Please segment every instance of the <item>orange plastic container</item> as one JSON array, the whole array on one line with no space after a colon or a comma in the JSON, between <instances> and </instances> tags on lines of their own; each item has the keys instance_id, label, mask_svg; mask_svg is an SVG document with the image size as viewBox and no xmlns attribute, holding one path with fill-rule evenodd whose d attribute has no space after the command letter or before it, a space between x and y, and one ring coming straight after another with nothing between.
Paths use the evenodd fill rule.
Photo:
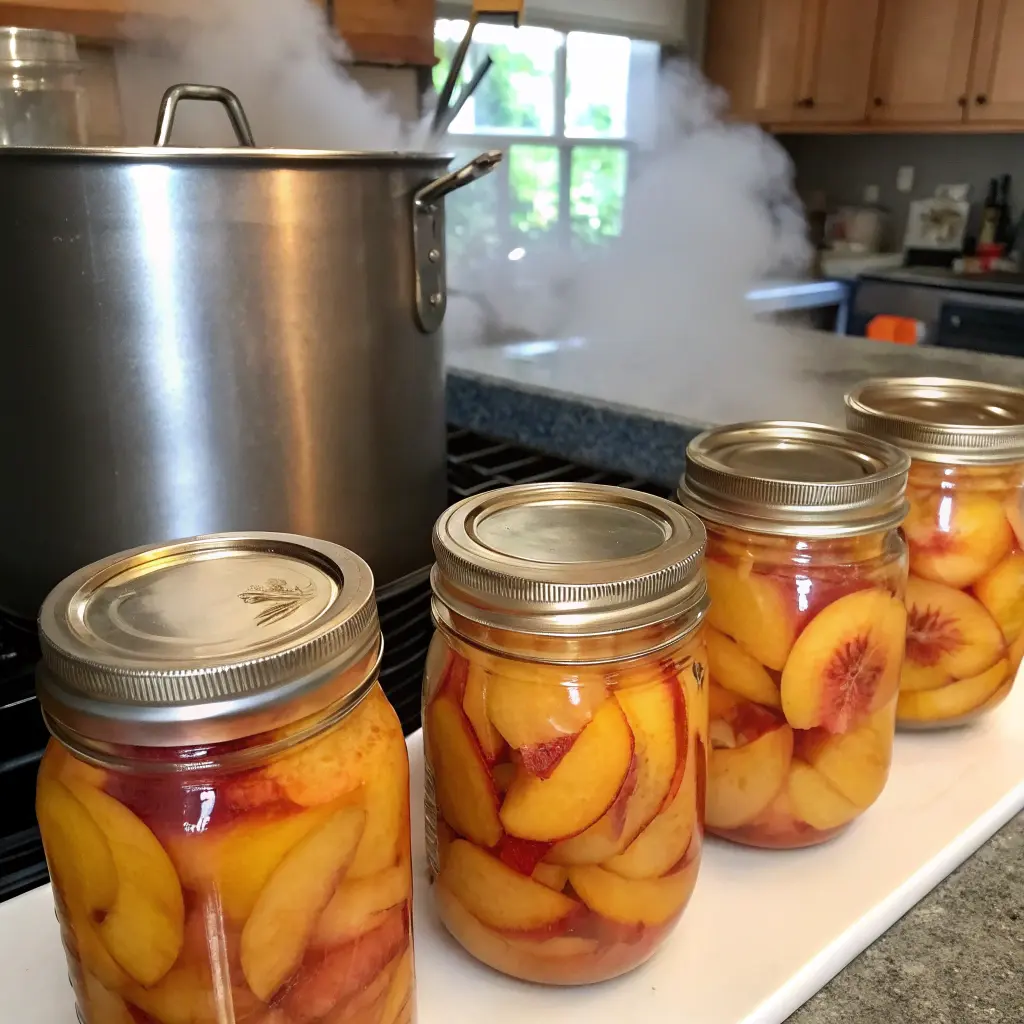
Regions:
<instances>
[{"instance_id":1,"label":"orange plastic container","mask_svg":"<svg viewBox=\"0 0 1024 1024\"><path fill-rule=\"evenodd\" d=\"M952 380L905 378L869 381L846 397L850 426L900 444L912 457L908 494L911 510L904 527L910 550L910 579L907 592L908 639L898 712L900 726L925 728L963 723L999 705L1010 692L1024 649L1024 390Z\"/></svg>"},{"instance_id":2,"label":"orange plastic container","mask_svg":"<svg viewBox=\"0 0 1024 1024\"><path fill-rule=\"evenodd\" d=\"M894 736L897 693L904 650L906 614L902 601L907 575L907 550L898 529L906 510L904 492L909 461L897 448L847 432L810 424L754 423L725 427L697 437L690 445L678 500L703 518L708 534L706 571L711 602L707 634L710 674L709 776L705 819L709 831L733 841L760 847L789 848L816 845L837 834L876 801L887 780Z\"/></svg>"},{"instance_id":3,"label":"orange plastic container","mask_svg":"<svg viewBox=\"0 0 1024 1024\"><path fill-rule=\"evenodd\" d=\"M40 619L44 654L38 692L53 738L42 761L37 790L37 812L80 1016L84 1024L309 1021L411 1022L415 1017L407 756L401 725L376 681L381 645L369 566L340 547L288 536L231 534L126 553L85 569L58 586L44 604Z\"/></svg>"},{"instance_id":4,"label":"orange plastic container","mask_svg":"<svg viewBox=\"0 0 1024 1024\"><path fill-rule=\"evenodd\" d=\"M434 611L437 626L424 679L424 723L427 758L426 832L435 903L446 928L470 954L497 970L525 980L560 985L593 983L625 973L651 956L674 927L690 898L700 865L706 762L706 656L701 627L707 599L700 561L705 537L699 522L668 502L620 489L562 484L516 487L465 500L441 517L435 532Z\"/></svg>"}]
</instances>

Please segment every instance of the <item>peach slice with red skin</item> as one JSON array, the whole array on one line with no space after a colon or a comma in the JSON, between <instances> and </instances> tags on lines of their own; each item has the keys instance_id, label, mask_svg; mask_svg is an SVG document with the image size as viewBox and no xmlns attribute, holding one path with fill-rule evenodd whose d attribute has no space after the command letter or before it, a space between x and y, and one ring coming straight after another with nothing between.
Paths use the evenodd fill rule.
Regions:
<instances>
[{"instance_id":1,"label":"peach slice with red skin","mask_svg":"<svg viewBox=\"0 0 1024 1024\"><path fill-rule=\"evenodd\" d=\"M540 863L552 848L552 844L547 842L537 842L516 837L506 834L499 843L496 851L499 858L503 863L526 876L532 876Z\"/></svg>"},{"instance_id":2,"label":"peach slice with red skin","mask_svg":"<svg viewBox=\"0 0 1024 1024\"><path fill-rule=\"evenodd\" d=\"M318 920L311 941L312 948L332 947L350 941L380 925L389 910L409 899L411 892L411 874L409 862L405 861L374 876L351 880L347 877L337 888Z\"/></svg>"},{"instance_id":3,"label":"peach slice with red skin","mask_svg":"<svg viewBox=\"0 0 1024 1024\"><path fill-rule=\"evenodd\" d=\"M974 594L999 625L1007 642L1013 642L1024 630L1024 553L1015 551L974 584Z\"/></svg>"},{"instance_id":4,"label":"peach slice with red skin","mask_svg":"<svg viewBox=\"0 0 1024 1024\"><path fill-rule=\"evenodd\" d=\"M782 671L796 637L798 625L795 607L791 598L777 581L743 568L735 568L714 559L708 559L705 566L711 603L708 618L711 625L720 632L728 635L765 667Z\"/></svg>"},{"instance_id":5,"label":"peach slice with red skin","mask_svg":"<svg viewBox=\"0 0 1024 1024\"><path fill-rule=\"evenodd\" d=\"M911 576L908 582L905 601L908 612L905 660L901 678L901 691L906 692L925 691L941 687L954 680L972 677L982 672L1003 656L1005 645L999 626L980 603L968 594L948 586Z\"/></svg>"},{"instance_id":6,"label":"peach slice with red skin","mask_svg":"<svg viewBox=\"0 0 1024 1024\"><path fill-rule=\"evenodd\" d=\"M1014 536L1003 505L997 498L981 493L925 493L913 490L908 493L910 508L904 527L910 550L910 571L915 575L956 588L968 587L989 571L1008 554L1014 541Z\"/></svg>"},{"instance_id":7,"label":"peach slice with red skin","mask_svg":"<svg viewBox=\"0 0 1024 1024\"><path fill-rule=\"evenodd\" d=\"M677 770L686 753L688 727L684 693L673 675L664 681L625 687L617 692L616 697L625 714L635 741L634 762L617 798L602 818L580 835L559 843L547 858L552 863L567 865L600 863L622 852L652 820L670 797L670 791L677 779Z\"/></svg>"},{"instance_id":8,"label":"peach slice with red skin","mask_svg":"<svg viewBox=\"0 0 1024 1024\"><path fill-rule=\"evenodd\" d=\"M578 834L598 820L614 802L627 778L634 756L634 738L625 715L616 700L606 700L547 780L541 779L523 770L518 772L501 805L500 820L506 831L517 837L542 842L555 842ZM458 831L466 833L451 821Z\"/></svg>"},{"instance_id":9,"label":"peach slice with red skin","mask_svg":"<svg viewBox=\"0 0 1024 1024\"><path fill-rule=\"evenodd\" d=\"M502 837L502 826L498 816L499 804L493 781L475 735L459 704L447 693L443 693L432 701L427 710L427 736L435 783L435 795L440 814L456 832L485 847L495 847Z\"/></svg>"},{"instance_id":10,"label":"peach slice with red skin","mask_svg":"<svg viewBox=\"0 0 1024 1024\"><path fill-rule=\"evenodd\" d=\"M793 751L793 729L776 714L760 706L736 697L712 684L710 698L712 719L709 731L712 745L709 760L705 812L708 826L714 829L733 829L749 823L765 809L785 783Z\"/></svg>"},{"instance_id":11,"label":"peach slice with red skin","mask_svg":"<svg viewBox=\"0 0 1024 1024\"><path fill-rule=\"evenodd\" d=\"M1012 675L1008 658L1003 658L994 665L977 676L959 680L938 688L925 691L900 693L896 714L901 723L932 723L956 721L977 711L995 696Z\"/></svg>"},{"instance_id":12,"label":"peach slice with red skin","mask_svg":"<svg viewBox=\"0 0 1024 1024\"><path fill-rule=\"evenodd\" d=\"M379 1024L396 1024L404 1007L413 999L414 973L413 955L411 949L407 949L396 966L391 978L380 1016Z\"/></svg>"},{"instance_id":13,"label":"peach slice with red skin","mask_svg":"<svg viewBox=\"0 0 1024 1024\"><path fill-rule=\"evenodd\" d=\"M68 780L67 788L96 823L109 845L118 880L117 896L113 904L95 924L96 932L113 959L129 976L142 985L155 985L171 968L181 950L184 933L184 902L180 884L172 862L150 829L128 809L107 794L89 785Z\"/></svg>"},{"instance_id":14,"label":"peach slice with red skin","mask_svg":"<svg viewBox=\"0 0 1024 1024\"><path fill-rule=\"evenodd\" d=\"M267 1003L298 969L321 914L330 901L339 882L353 861L366 824L366 814L359 806L346 806L338 809L319 827L290 850L271 875L259 896L241 934L241 964L248 986L258 998Z\"/></svg>"},{"instance_id":15,"label":"peach slice with red skin","mask_svg":"<svg viewBox=\"0 0 1024 1024\"><path fill-rule=\"evenodd\" d=\"M903 603L883 589L856 591L832 603L811 620L795 643L782 675L781 692L783 710L790 725L797 729L823 728L832 733L845 733L859 721L890 703L898 690L906 633L907 613Z\"/></svg>"},{"instance_id":16,"label":"peach slice with red skin","mask_svg":"<svg viewBox=\"0 0 1024 1024\"><path fill-rule=\"evenodd\" d=\"M557 932L564 929L581 907L576 901L512 869L490 854L463 840L454 840L437 884L451 892L470 913L487 926L501 931L520 932Z\"/></svg>"},{"instance_id":17,"label":"peach slice with red skin","mask_svg":"<svg viewBox=\"0 0 1024 1024\"><path fill-rule=\"evenodd\" d=\"M718 685L746 699L770 707L781 708L781 699L778 686L760 662L727 636L710 627L706 630L709 665L712 680Z\"/></svg>"}]
</instances>

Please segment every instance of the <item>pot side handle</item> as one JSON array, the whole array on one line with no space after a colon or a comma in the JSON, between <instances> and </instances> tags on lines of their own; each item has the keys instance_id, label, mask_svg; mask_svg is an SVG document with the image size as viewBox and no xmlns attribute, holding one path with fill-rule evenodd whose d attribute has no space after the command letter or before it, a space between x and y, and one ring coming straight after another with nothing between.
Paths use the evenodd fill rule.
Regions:
<instances>
[{"instance_id":1,"label":"pot side handle","mask_svg":"<svg viewBox=\"0 0 1024 1024\"><path fill-rule=\"evenodd\" d=\"M231 124L240 146L247 147L254 147L255 143L249 122L239 99L233 92L223 87L195 84L178 84L167 89L162 98L158 115L158 122L154 142L154 146L163 147L168 146L173 128L176 111L179 102L186 99L219 102L226 110Z\"/></svg>"},{"instance_id":2,"label":"pot side handle","mask_svg":"<svg viewBox=\"0 0 1024 1024\"><path fill-rule=\"evenodd\" d=\"M424 333L431 334L437 331L443 322L447 305L445 216L441 201L446 195L487 175L497 167L504 155L499 151L488 151L477 157L467 165L426 184L416 191L413 198L413 230L415 289L415 308L417 324Z\"/></svg>"}]
</instances>

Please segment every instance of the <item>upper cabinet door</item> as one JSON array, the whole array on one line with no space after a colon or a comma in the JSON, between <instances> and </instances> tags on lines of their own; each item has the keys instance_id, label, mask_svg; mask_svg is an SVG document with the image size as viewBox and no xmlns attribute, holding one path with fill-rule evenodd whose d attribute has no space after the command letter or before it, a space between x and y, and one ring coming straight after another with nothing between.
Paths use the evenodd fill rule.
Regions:
<instances>
[{"instance_id":1,"label":"upper cabinet door","mask_svg":"<svg viewBox=\"0 0 1024 1024\"><path fill-rule=\"evenodd\" d=\"M979 4L979 0L882 0L882 16L870 111L870 119L897 122L954 122L962 120L967 102L968 82Z\"/></svg>"},{"instance_id":2,"label":"upper cabinet door","mask_svg":"<svg viewBox=\"0 0 1024 1024\"><path fill-rule=\"evenodd\" d=\"M805 0L799 94L793 120L804 122L840 123L864 121L869 98L872 62L878 25L879 0Z\"/></svg>"},{"instance_id":3,"label":"upper cabinet door","mask_svg":"<svg viewBox=\"0 0 1024 1024\"><path fill-rule=\"evenodd\" d=\"M974 122L1024 120L1024 0L981 0L981 10L968 101L968 120Z\"/></svg>"},{"instance_id":4,"label":"upper cabinet door","mask_svg":"<svg viewBox=\"0 0 1024 1024\"><path fill-rule=\"evenodd\" d=\"M729 115L737 119L764 122L791 120L797 107L800 70L802 17L805 0L717 0L709 5L705 67L708 77L729 94Z\"/></svg>"}]
</instances>

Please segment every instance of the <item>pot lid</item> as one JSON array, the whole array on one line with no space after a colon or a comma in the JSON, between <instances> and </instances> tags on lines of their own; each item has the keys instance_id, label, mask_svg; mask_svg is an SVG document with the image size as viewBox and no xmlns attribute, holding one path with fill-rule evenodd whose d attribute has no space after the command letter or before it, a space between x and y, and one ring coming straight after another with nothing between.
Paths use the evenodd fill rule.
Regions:
<instances>
[{"instance_id":1,"label":"pot lid","mask_svg":"<svg viewBox=\"0 0 1024 1024\"><path fill-rule=\"evenodd\" d=\"M372 663L380 644L372 572L364 561L340 546L286 534L233 533L206 536L125 552L86 567L61 582L44 601L38 622L43 655L37 691L48 723L63 740L68 733L89 742L168 746L233 739L263 731L270 719L276 728L348 696L329 684L363 661ZM348 689L357 688L364 680L357 672Z\"/></svg>"}]
</instances>

